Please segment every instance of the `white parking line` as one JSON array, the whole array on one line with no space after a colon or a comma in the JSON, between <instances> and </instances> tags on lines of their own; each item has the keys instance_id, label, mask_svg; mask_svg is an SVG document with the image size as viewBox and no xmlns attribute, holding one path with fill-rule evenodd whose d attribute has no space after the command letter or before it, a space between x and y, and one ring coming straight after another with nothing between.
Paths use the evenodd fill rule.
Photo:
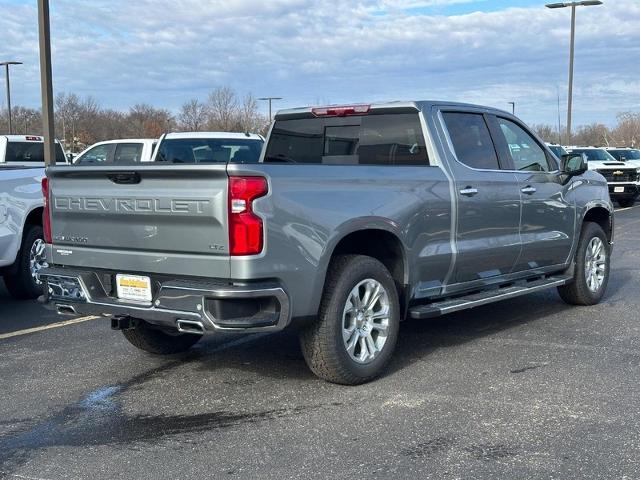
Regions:
<instances>
[{"instance_id":1,"label":"white parking line","mask_svg":"<svg viewBox=\"0 0 640 480\"><path fill-rule=\"evenodd\" d=\"M82 317L65 321L22 330L7 333L3 334L0 334L0 340L29 334L47 330L53 329L97 319L102 317L92 316L85 316L87 317Z\"/></svg>"},{"instance_id":2,"label":"white parking line","mask_svg":"<svg viewBox=\"0 0 640 480\"><path fill-rule=\"evenodd\" d=\"M638 208L640 207L640 205L636 205L631 207L621 208L615 209L615 212L619 212L633 209Z\"/></svg>"}]
</instances>

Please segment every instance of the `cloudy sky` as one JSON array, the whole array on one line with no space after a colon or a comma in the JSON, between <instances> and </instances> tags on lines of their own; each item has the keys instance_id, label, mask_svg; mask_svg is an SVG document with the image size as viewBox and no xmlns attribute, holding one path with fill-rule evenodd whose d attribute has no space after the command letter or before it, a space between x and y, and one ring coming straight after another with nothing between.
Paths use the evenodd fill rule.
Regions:
<instances>
[{"instance_id":1,"label":"cloudy sky","mask_svg":"<svg viewBox=\"0 0 640 480\"><path fill-rule=\"evenodd\" d=\"M566 103L570 9L544 9L544 1L512 0L51 0L54 78L54 90L94 96L104 107L123 109L142 101L175 111L189 98L203 98L216 86L228 85L240 92L284 97L278 107L399 99L441 99L473 102L509 109L508 101L516 101L516 113L529 123L557 123L557 94L561 97L563 118ZM640 0L604 0L604 6L578 8L574 123L614 123L617 111L640 111ZM36 0L0 0L0 59L21 60L26 64L12 69L12 103L28 106L39 106Z\"/></svg>"}]
</instances>

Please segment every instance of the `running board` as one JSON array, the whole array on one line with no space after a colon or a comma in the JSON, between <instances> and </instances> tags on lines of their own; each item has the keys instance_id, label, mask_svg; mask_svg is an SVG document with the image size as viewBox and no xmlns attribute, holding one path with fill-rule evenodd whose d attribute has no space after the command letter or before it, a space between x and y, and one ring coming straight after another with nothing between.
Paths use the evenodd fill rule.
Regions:
<instances>
[{"instance_id":1,"label":"running board","mask_svg":"<svg viewBox=\"0 0 640 480\"><path fill-rule=\"evenodd\" d=\"M423 319L432 318L454 312L508 299L554 287L562 286L571 281L572 276L555 276L527 282L464 296L440 301L425 305L416 306L409 309L410 317L416 319Z\"/></svg>"}]
</instances>

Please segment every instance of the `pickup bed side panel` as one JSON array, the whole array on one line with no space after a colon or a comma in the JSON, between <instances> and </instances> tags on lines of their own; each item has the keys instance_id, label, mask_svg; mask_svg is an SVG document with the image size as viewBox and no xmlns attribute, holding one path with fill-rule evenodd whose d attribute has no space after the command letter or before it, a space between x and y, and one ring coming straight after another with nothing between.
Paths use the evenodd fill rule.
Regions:
<instances>
[{"instance_id":1,"label":"pickup bed side panel","mask_svg":"<svg viewBox=\"0 0 640 480\"><path fill-rule=\"evenodd\" d=\"M344 166L289 164L259 164L255 165L229 165L230 175L265 175L269 180L270 194L254 202L254 211L265 219L266 229L265 253L258 257L231 257L231 278L238 281L275 276L287 289L292 302L291 306L293 317L316 315L324 286L326 271L334 249L341 239L355 231L370 229L386 230L396 235L405 247L406 255L405 276L411 286L421 281L431 285L442 285L451 263L450 227L451 219L451 206L448 180L440 168L428 166Z\"/></svg>"},{"instance_id":2,"label":"pickup bed side panel","mask_svg":"<svg viewBox=\"0 0 640 480\"><path fill-rule=\"evenodd\" d=\"M0 168L0 268L13 264L21 245L24 225L27 216L35 209L43 206L43 200L41 190L41 180L44 175L44 168L22 168L18 169L8 168Z\"/></svg>"}]
</instances>

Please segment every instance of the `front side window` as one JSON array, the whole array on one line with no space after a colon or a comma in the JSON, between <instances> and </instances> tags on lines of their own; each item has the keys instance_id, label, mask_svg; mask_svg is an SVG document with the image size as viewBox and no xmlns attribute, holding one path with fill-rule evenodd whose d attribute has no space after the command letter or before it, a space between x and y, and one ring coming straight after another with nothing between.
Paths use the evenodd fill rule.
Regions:
<instances>
[{"instance_id":1,"label":"front side window","mask_svg":"<svg viewBox=\"0 0 640 480\"><path fill-rule=\"evenodd\" d=\"M486 123L483 115L481 114L458 112L444 112L443 116L457 159L464 164L475 169L485 169L496 170L500 169L497 155Z\"/></svg>"},{"instance_id":2,"label":"front side window","mask_svg":"<svg viewBox=\"0 0 640 480\"><path fill-rule=\"evenodd\" d=\"M429 165L422 128L417 114L413 114L395 114L367 115L342 118L331 117L323 118L310 118L276 121L271 134L265 157L265 163L278 163L282 162L295 163L342 165Z\"/></svg>"},{"instance_id":3,"label":"front side window","mask_svg":"<svg viewBox=\"0 0 640 480\"><path fill-rule=\"evenodd\" d=\"M251 139L229 139L187 138L163 139L160 144L156 158L156 162L181 163L257 163L260 157L263 141Z\"/></svg>"},{"instance_id":4,"label":"front side window","mask_svg":"<svg viewBox=\"0 0 640 480\"><path fill-rule=\"evenodd\" d=\"M103 164L109 161L109 154L111 150L112 146L111 144L105 144L101 145L98 145L90 149L85 153L76 159L75 164Z\"/></svg>"},{"instance_id":5,"label":"front side window","mask_svg":"<svg viewBox=\"0 0 640 480\"><path fill-rule=\"evenodd\" d=\"M498 117L498 124L507 144L509 153L512 159L515 169L519 171L540 171L547 172L551 170L550 165L544 150L534 139L532 136L521 127L512 121Z\"/></svg>"}]
</instances>

